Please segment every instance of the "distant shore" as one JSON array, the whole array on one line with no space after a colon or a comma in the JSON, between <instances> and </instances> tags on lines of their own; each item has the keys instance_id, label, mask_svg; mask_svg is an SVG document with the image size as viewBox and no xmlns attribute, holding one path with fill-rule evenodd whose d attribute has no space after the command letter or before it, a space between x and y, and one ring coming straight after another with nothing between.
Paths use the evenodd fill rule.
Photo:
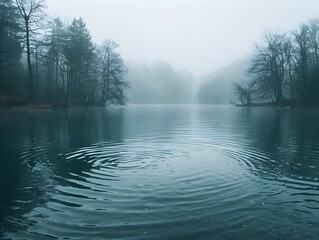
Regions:
<instances>
[{"instance_id":1,"label":"distant shore","mask_svg":"<svg viewBox=\"0 0 319 240\"><path fill-rule=\"evenodd\" d=\"M73 108L88 107L103 106L101 105L95 105L85 104L81 103L71 102L66 106L62 103L55 103L42 100L33 101L29 101L28 99L20 97L11 96L5 95L7 96L0 95L0 109L4 110L19 109L64 109Z\"/></svg>"},{"instance_id":2,"label":"distant shore","mask_svg":"<svg viewBox=\"0 0 319 240\"><path fill-rule=\"evenodd\" d=\"M234 106L243 107L269 107L286 108L293 108L312 107L318 107L318 104L306 103L302 103L301 101L297 100L284 100L280 102L273 102L261 103L257 103L243 104L233 103Z\"/></svg>"}]
</instances>

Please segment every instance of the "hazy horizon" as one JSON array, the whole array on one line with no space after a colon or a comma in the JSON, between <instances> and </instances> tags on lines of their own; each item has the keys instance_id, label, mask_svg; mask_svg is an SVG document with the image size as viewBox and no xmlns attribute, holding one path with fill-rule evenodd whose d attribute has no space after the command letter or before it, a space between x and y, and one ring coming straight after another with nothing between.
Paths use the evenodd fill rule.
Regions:
<instances>
[{"instance_id":1,"label":"hazy horizon","mask_svg":"<svg viewBox=\"0 0 319 240\"><path fill-rule=\"evenodd\" d=\"M125 0L97 0L85 1L69 0L65 1L59 0L47 0L48 12L69 22L73 17L83 17L91 33L94 40L98 43L102 42L106 37L119 43L121 53L125 61L146 62L167 61L178 69L184 69L191 72L197 77L208 74L240 58L245 57L251 53L255 45L262 37L265 30L269 29L275 31L289 31L308 19L318 17L319 1L311 0L305 1L297 0L291 1L285 0L280 2L275 0L267 1L242 0L234 2L229 0L223 1L166 0L137 0L133 1Z\"/></svg>"}]
</instances>

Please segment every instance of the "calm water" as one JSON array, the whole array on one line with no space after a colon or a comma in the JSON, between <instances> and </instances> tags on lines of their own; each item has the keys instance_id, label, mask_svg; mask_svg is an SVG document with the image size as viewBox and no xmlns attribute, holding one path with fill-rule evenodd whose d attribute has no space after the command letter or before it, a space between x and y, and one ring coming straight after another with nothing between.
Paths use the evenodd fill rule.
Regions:
<instances>
[{"instance_id":1,"label":"calm water","mask_svg":"<svg viewBox=\"0 0 319 240\"><path fill-rule=\"evenodd\" d=\"M131 106L126 108L112 109L95 108L89 109L14 111L1 111L0 119L0 239L175 239L272 239L279 240L302 239L319 239L319 110L260 108L243 109L230 106Z\"/></svg>"}]
</instances>

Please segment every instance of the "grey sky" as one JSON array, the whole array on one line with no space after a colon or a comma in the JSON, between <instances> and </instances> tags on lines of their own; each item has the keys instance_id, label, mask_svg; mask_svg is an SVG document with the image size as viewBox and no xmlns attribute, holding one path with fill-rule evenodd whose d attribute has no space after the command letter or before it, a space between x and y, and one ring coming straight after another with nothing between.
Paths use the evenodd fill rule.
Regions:
<instances>
[{"instance_id":1,"label":"grey sky","mask_svg":"<svg viewBox=\"0 0 319 240\"><path fill-rule=\"evenodd\" d=\"M120 44L120 50L125 60L140 62L150 62L161 60L171 63L174 67L192 72L197 76L204 75L251 53L255 43L262 37L265 29L276 31L286 31L294 28L304 21L319 16L319 0L313 0L82 0L47 0L47 4L51 13L68 21L75 17L83 17L86 22L95 42L100 43L106 38L112 39Z\"/></svg>"}]
</instances>

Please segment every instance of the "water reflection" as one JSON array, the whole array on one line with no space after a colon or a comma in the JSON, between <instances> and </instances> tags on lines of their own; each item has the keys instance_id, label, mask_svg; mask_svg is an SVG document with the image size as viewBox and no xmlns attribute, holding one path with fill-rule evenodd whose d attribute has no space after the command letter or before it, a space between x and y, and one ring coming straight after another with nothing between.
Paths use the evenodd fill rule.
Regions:
<instances>
[{"instance_id":1,"label":"water reflection","mask_svg":"<svg viewBox=\"0 0 319 240\"><path fill-rule=\"evenodd\" d=\"M93 164L88 161L67 161L65 155L71 151L98 142L123 142L122 132L123 126L123 109L114 109L110 110L102 109L73 109L66 111L5 111L1 113L0 124L0 136L1 152L0 165L0 223L2 235L7 231L22 231L27 229L33 223L23 216L31 212L34 208L44 207L51 197L50 195L56 185L63 185L63 181L71 174L76 174L81 175L82 172L89 171Z\"/></svg>"},{"instance_id":2,"label":"water reflection","mask_svg":"<svg viewBox=\"0 0 319 240\"><path fill-rule=\"evenodd\" d=\"M243 108L231 109L232 115L224 109L228 107L216 107L214 108L203 108L199 110L199 117L202 125L205 130L205 136L214 144L240 160L245 161L247 165L253 164L254 168L250 167L257 174L262 174L265 169L267 177L270 174L278 177L283 176L295 178L299 179L301 177L308 179L317 180L318 161L315 160L319 152L319 144L318 140L319 132L319 125L315 123L319 120L319 114L318 110L308 109L288 109L266 108Z\"/></svg>"},{"instance_id":3,"label":"water reflection","mask_svg":"<svg viewBox=\"0 0 319 240\"><path fill-rule=\"evenodd\" d=\"M0 124L1 163L0 174L0 238L27 239L65 238L74 239L84 238L91 239L209 239L213 236L217 239L229 239L238 236L253 239L314 239L318 232L315 227L318 222L318 160L319 112L314 110L262 108L237 108L230 106L133 106L126 108L106 109L102 108L76 109L49 111L7 111L1 113Z\"/></svg>"},{"instance_id":4,"label":"water reflection","mask_svg":"<svg viewBox=\"0 0 319 240\"><path fill-rule=\"evenodd\" d=\"M283 239L315 239L319 232L313 231L318 223L319 209L318 205L319 189L318 168L319 144L318 140L319 132L319 127L317 123L319 119L319 111L315 109L287 109L265 108L252 108L232 109L233 114L229 115L224 109L219 108L199 109L200 120L207 131L204 135L224 154L234 159L243 165L248 171L246 175L253 183L252 190L262 194L262 202L273 214L269 216L270 221L280 226L280 221L289 222L293 233L286 227L281 227L278 231ZM281 211L277 211L277 207L281 207ZM223 113L227 115L227 118L223 117Z\"/></svg>"},{"instance_id":5,"label":"water reflection","mask_svg":"<svg viewBox=\"0 0 319 240\"><path fill-rule=\"evenodd\" d=\"M319 125L315 123L319 120L318 110L288 109L247 109L247 137L254 143L253 148L264 159L252 158L250 160L256 167L262 170L267 168L267 174L271 173L276 177L287 177L297 179L314 180L318 177L317 172L319 166L317 161L315 160L318 155L318 147Z\"/></svg>"}]
</instances>

